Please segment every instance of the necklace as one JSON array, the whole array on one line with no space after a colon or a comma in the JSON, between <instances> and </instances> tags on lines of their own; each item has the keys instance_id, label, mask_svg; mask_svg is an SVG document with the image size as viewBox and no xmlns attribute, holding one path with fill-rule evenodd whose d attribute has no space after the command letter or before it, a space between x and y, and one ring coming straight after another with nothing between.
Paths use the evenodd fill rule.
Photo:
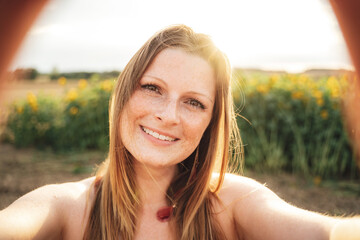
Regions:
<instances>
[{"instance_id":1,"label":"necklace","mask_svg":"<svg viewBox=\"0 0 360 240\"><path fill-rule=\"evenodd\" d=\"M175 207L175 205L171 205L173 206L168 206L160 208L157 212L156 214L157 216L157 220L161 222L165 222L170 221L173 211Z\"/></svg>"},{"instance_id":2,"label":"necklace","mask_svg":"<svg viewBox=\"0 0 360 240\"><path fill-rule=\"evenodd\" d=\"M159 209L156 214L157 220L161 222L166 222L170 221L171 217L173 213L174 208L176 208L176 205L172 199L171 197L170 199L173 203L173 205L171 206L166 206ZM174 195L174 197L178 196L183 190L185 188L180 188ZM191 178L192 179L194 178L194 174Z\"/></svg>"},{"instance_id":3,"label":"necklace","mask_svg":"<svg viewBox=\"0 0 360 240\"><path fill-rule=\"evenodd\" d=\"M173 213L174 208L176 208L176 205L172 199L171 197L170 199L174 205L170 206L166 206L159 209L156 214L157 220L161 222L166 222L170 221L171 217ZM182 189L180 189L174 194L174 198L175 197L180 193Z\"/></svg>"}]
</instances>

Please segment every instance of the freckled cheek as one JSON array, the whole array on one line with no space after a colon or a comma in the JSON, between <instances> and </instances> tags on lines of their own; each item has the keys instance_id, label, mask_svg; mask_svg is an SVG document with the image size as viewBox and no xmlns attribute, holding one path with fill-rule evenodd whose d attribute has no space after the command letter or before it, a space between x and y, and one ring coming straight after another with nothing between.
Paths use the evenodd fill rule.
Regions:
<instances>
[{"instance_id":1,"label":"freckled cheek","mask_svg":"<svg viewBox=\"0 0 360 240\"><path fill-rule=\"evenodd\" d=\"M198 117L192 116L192 118L188 118L184 119L183 117L182 122L185 136L190 140L197 143L198 144L210 121L211 120L206 117L202 117L196 116Z\"/></svg>"},{"instance_id":2,"label":"freckled cheek","mask_svg":"<svg viewBox=\"0 0 360 240\"><path fill-rule=\"evenodd\" d=\"M145 113L151 111L152 108L156 106L155 103L154 99L143 97L145 96L141 96L141 94L137 94L135 93L131 98L129 101L129 108L131 112L137 115L141 115L141 113Z\"/></svg>"}]
</instances>

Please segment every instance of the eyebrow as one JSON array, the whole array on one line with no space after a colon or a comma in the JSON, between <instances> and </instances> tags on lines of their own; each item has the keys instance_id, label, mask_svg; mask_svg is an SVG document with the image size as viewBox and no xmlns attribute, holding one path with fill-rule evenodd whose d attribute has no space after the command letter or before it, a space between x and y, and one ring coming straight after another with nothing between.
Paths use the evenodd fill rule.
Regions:
<instances>
[{"instance_id":1,"label":"eyebrow","mask_svg":"<svg viewBox=\"0 0 360 240\"><path fill-rule=\"evenodd\" d=\"M190 91L186 93L188 93L198 95L200 95L207 98L208 99L213 103L214 103L214 100L213 100L208 96L205 94L198 92L192 91ZM153 78L160 81L165 85L167 86L167 83L162 79L158 77L152 76L154 75L144 74L143 77L148 77Z\"/></svg>"}]
</instances>

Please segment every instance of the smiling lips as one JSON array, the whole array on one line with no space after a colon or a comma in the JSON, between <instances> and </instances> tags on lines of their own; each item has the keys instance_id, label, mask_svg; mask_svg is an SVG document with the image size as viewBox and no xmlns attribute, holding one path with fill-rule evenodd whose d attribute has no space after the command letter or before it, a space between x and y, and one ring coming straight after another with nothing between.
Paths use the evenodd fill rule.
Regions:
<instances>
[{"instance_id":1,"label":"smiling lips","mask_svg":"<svg viewBox=\"0 0 360 240\"><path fill-rule=\"evenodd\" d=\"M178 139L163 135L146 128L142 126L141 125L141 129L147 134L151 136L160 140L172 142L178 140Z\"/></svg>"}]
</instances>

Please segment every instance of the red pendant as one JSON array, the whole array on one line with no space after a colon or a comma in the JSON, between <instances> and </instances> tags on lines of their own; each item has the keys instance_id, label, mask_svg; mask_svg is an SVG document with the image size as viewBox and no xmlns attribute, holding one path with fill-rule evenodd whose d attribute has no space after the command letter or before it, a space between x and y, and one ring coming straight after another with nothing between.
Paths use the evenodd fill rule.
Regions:
<instances>
[{"instance_id":1,"label":"red pendant","mask_svg":"<svg viewBox=\"0 0 360 240\"><path fill-rule=\"evenodd\" d=\"M169 221L173 212L173 206L168 206L166 207L160 208L157 212L157 218L159 221L164 222Z\"/></svg>"}]
</instances>

